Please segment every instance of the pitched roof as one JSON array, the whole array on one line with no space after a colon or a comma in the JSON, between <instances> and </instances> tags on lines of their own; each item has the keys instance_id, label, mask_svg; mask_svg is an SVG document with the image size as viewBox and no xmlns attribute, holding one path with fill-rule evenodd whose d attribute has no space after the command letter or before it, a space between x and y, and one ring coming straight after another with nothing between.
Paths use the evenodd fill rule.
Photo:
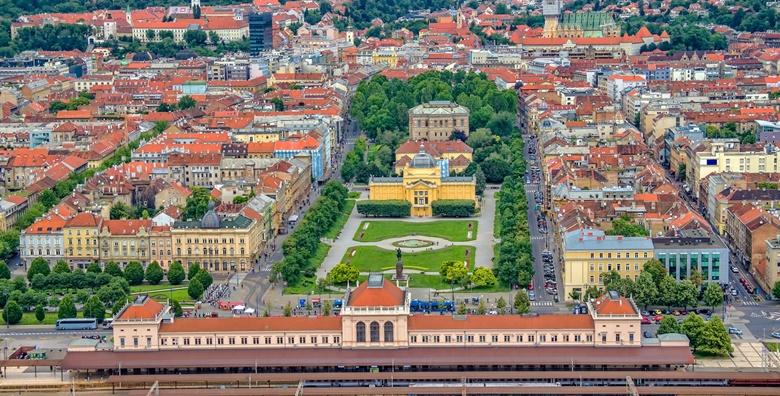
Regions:
<instances>
[{"instance_id":1,"label":"pitched roof","mask_svg":"<svg viewBox=\"0 0 780 396\"><path fill-rule=\"evenodd\" d=\"M142 304L132 304L124 310L118 319L124 320L154 319L164 308L164 306L151 298L147 297Z\"/></svg>"},{"instance_id":2,"label":"pitched roof","mask_svg":"<svg viewBox=\"0 0 780 396\"><path fill-rule=\"evenodd\" d=\"M138 233L141 228L149 230L152 224L152 220L106 220L101 224L103 225L102 229L106 229L111 235L134 235Z\"/></svg>"},{"instance_id":3,"label":"pitched roof","mask_svg":"<svg viewBox=\"0 0 780 396\"><path fill-rule=\"evenodd\" d=\"M100 217L88 212L83 212L75 216L66 223L66 227L97 227L100 222Z\"/></svg>"},{"instance_id":4,"label":"pitched roof","mask_svg":"<svg viewBox=\"0 0 780 396\"><path fill-rule=\"evenodd\" d=\"M414 315L409 318L408 327L410 331L419 330L478 330L521 329L593 329L593 321L591 315L555 314L547 314L535 316L506 315L486 316L467 316L460 318L449 315Z\"/></svg>"},{"instance_id":5,"label":"pitched roof","mask_svg":"<svg viewBox=\"0 0 780 396\"><path fill-rule=\"evenodd\" d=\"M160 333L201 332L242 332L253 331L307 331L318 330L341 331L342 319L337 316L329 316L325 317L247 317L225 318L180 318L171 323L162 323Z\"/></svg>"},{"instance_id":6,"label":"pitched roof","mask_svg":"<svg viewBox=\"0 0 780 396\"><path fill-rule=\"evenodd\" d=\"M404 291L399 288L389 280L383 278L383 284L379 287L369 286L369 282L365 281L351 292L348 304L349 306L364 307L390 307L399 306L404 303Z\"/></svg>"}]
</instances>

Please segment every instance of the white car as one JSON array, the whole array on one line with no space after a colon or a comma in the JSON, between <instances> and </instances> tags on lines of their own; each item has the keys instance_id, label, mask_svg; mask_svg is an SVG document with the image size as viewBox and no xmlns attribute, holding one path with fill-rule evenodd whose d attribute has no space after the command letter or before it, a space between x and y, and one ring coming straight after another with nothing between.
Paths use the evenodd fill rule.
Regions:
<instances>
[{"instance_id":1,"label":"white car","mask_svg":"<svg viewBox=\"0 0 780 396\"><path fill-rule=\"evenodd\" d=\"M731 271L734 273L739 273L739 271L737 267L735 266L731 266Z\"/></svg>"},{"instance_id":2,"label":"white car","mask_svg":"<svg viewBox=\"0 0 780 396\"><path fill-rule=\"evenodd\" d=\"M732 289L731 291L731 295L733 296L737 296L738 294L737 290L736 289Z\"/></svg>"}]
</instances>

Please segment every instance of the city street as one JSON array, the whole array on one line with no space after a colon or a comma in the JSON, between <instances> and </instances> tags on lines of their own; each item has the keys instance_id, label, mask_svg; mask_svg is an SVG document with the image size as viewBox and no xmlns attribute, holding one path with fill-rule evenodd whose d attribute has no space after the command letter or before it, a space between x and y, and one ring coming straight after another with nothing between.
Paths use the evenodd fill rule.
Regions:
<instances>
[{"instance_id":1,"label":"city street","mask_svg":"<svg viewBox=\"0 0 780 396\"><path fill-rule=\"evenodd\" d=\"M528 181L525 186L527 205L528 224L535 272L533 283L536 302L536 306L551 306L554 299L553 295L545 291L545 272L542 251L549 250L552 254L552 263L554 270L555 280L558 284L558 295L559 301L563 301L562 290L560 260L557 248L552 238L554 231L549 228L553 225L542 215L542 220L546 233L539 227L538 217L542 212L536 209L537 201L535 197L538 191L541 195L543 202L539 205L542 209L546 200L544 183L537 154L530 154L529 150L536 152L536 139L531 139L529 135L524 135L525 147L524 155L526 160L527 175ZM535 166L538 171L538 177L530 176Z\"/></svg>"}]
</instances>

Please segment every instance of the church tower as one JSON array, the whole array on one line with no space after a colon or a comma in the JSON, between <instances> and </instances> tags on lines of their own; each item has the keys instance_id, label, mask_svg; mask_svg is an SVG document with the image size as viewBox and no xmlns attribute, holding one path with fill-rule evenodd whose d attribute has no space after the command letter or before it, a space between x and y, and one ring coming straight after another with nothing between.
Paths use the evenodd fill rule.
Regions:
<instances>
[{"instance_id":1,"label":"church tower","mask_svg":"<svg viewBox=\"0 0 780 396\"><path fill-rule=\"evenodd\" d=\"M558 27L561 11L561 0L543 0L544 29L543 34L544 37L551 38L557 37Z\"/></svg>"}]
</instances>

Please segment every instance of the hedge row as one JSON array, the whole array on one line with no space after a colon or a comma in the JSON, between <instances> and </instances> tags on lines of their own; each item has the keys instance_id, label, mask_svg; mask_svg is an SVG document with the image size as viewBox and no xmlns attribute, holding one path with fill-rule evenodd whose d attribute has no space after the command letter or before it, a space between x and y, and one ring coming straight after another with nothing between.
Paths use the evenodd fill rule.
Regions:
<instances>
[{"instance_id":1,"label":"hedge row","mask_svg":"<svg viewBox=\"0 0 780 396\"><path fill-rule=\"evenodd\" d=\"M408 201L398 200L361 200L357 202L357 212L365 216L382 217L406 217L411 215L411 205Z\"/></svg>"},{"instance_id":2,"label":"hedge row","mask_svg":"<svg viewBox=\"0 0 780 396\"><path fill-rule=\"evenodd\" d=\"M450 217L469 217L475 213L475 201L471 200L463 200L449 199L447 200L437 200L432 202L432 212L433 216Z\"/></svg>"}]
</instances>

